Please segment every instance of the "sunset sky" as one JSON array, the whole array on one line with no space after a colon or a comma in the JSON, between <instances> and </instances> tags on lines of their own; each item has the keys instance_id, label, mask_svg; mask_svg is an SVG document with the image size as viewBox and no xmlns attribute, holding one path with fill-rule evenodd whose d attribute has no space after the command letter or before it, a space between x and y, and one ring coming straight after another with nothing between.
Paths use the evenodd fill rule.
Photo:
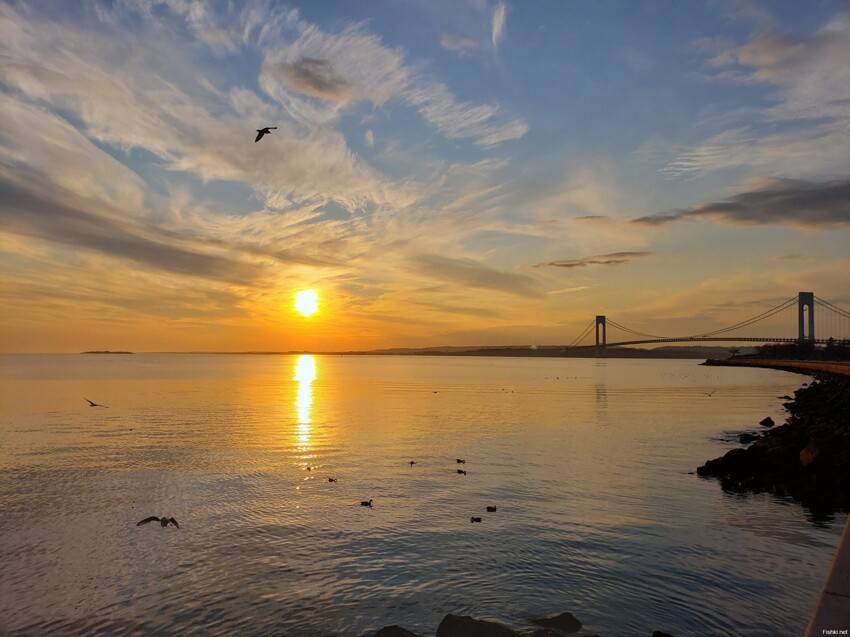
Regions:
<instances>
[{"instance_id":1,"label":"sunset sky","mask_svg":"<svg viewBox=\"0 0 850 637\"><path fill-rule=\"evenodd\" d=\"M189 0L0 3L0 295L0 350L11 352L72 352L96 349L147 351L343 350L406 346L569 343L599 313L649 333L693 333L736 323L808 290L846 309L850 306L850 10L846 1L777 2L715 1L443 0L206 2ZM319 310L306 317L294 309L295 294L308 288L318 293ZM255 144L256 128L279 127Z\"/></svg>"}]
</instances>

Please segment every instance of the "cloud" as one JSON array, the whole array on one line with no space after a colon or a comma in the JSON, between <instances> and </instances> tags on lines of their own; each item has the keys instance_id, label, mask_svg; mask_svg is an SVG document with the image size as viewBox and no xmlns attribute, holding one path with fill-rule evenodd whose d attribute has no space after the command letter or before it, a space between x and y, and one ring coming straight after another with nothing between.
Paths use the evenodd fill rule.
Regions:
<instances>
[{"instance_id":1,"label":"cloud","mask_svg":"<svg viewBox=\"0 0 850 637\"><path fill-rule=\"evenodd\" d=\"M823 228L850 225L850 179L842 179L820 182L786 179L766 179L762 187L739 193L725 201L707 203L684 209L637 218L634 223L657 225L688 218L707 217L721 222L742 225L791 225L806 228Z\"/></svg>"},{"instance_id":2,"label":"cloud","mask_svg":"<svg viewBox=\"0 0 850 637\"><path fill-rule=\"evenodd\" d=\"M364 135L364 142L368 147L373 148L375 143L374 133L372 129L368 129Z\"/></svg>"},{"instance_id":3,"label":"cloud","mask_svg":"<svg viewBox=\"0 0 850 637\"><path fill-rule=\"evenodd\" d=\"M494 49L498 49L499 42L504 38L506 23L506 4L503 2L499 2L494 11L492 19L492 29L491 38Z\"/></svg>"},{"instance_id":4,"label":"cloud","mask_svg":"<svg viewBox=\"0 0 850 637\"><path fill-rule=\"evenodd\" d=\"M153 228L148 228L136 223L118 221L118 214L106 215L87 209L84 202L76 202L72 193L66 193L61 202L30 191L5 180L0 180L0 196L5 204L0 209L0 216L4 230L18 235L38 238L56 243L94 251L156 269L184 275L204 277L233 283L252 284L261 276L263 269L261 265L243 261L221 253L215 254L212 250L204 251L191 246L192 242L185 239L178 245Z\"/></svg>"},{"instance_id":5,"label":"cloud","mask_svg":"<svg viewBox=\"0 0 850 637\"><path fill-rule=\"evenodd\" d=\"M311 58L303 56L291 63L282 62L270 68L270 72L276 72L296 91L329 100L343 100L351 95L351 84L343 77L336 73L331 62L327 60Z\"/></svg>"},{"instance_id":6,"label":"cloud","mask_svg":"<svg viewBox=\"0 0 850 637\"><path fill-rule=\"evenodd\" d=\"M765 104L757 109L742 109L736 116L752 120L754 113L771 127L738 124L713 136L704 142L678 152L677 156L662 169L663 174L673 177L697 175L716 170L745 167L780 176L796 177L821 175L846 162L847 148L850 143L850 66L846 62L850 57L850 12L841 13L829 20L816 32L806 35L783 33L763 9L753 4L740 8L747 19L756 21L756 29L742 45L724 38L703 38L693 43L693 49L706 56L703 69L690 75L695 79L723 84L744 85L764 89ZM729 113L727 108L720 118L728 127Z\"/></svg>"},{"instance_id":7,"label":"cloud","mask_svg":"<svg viewBox=\"0 0 850 637\"><path fill-rule=\"evenodd\" d=\"M641 258L652 255L652 252L638 251L628 251L585 257L579 259L565 260L559 260L541 263L535 265L532 267L582 268L591 265L603 265L608 266L628 263L637 258ZM576 289L585 289L583 288L573 288L569 291Z\"/></svg>"},{"instance_id":8,"label":"cloud","mask_svg":"<svg viewBox=\"0 0 850 637\"><path fill-rule=\"evenodd\" d=\"M464 37L445 34L440 38L440 45L445 49L459 55L465 55L470 50L478 46L474 40Z\"/></svg>"},{"instance_id":9,"label":"cloud","mask_svg":"<svg viewBox=\"0 0 850 637\"><path fill-rule=\"evenodd\" d=\"M415 272L420 275L455 284L463 287L489 289L519 296L530 297L540 296L540 292L536 290L533 279L527 276L498 270L487 267L478 262L471 259L460 259L431 254L422 254L409 257L408 262Z\"/></svg>"}]
</instances>

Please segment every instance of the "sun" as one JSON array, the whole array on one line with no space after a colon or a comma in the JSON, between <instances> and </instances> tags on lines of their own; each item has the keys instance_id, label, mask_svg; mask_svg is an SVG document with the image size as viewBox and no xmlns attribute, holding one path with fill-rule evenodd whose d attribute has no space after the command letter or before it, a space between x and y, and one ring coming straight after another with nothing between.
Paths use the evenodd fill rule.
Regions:
<instances>
[{"instance_id":1,"label":"sun","mask_svg":"<svg viewBox=\"0 0 850 637\"><path fill-rule=\"evenodd\" d=\"M295 310L304 316L310 316L317 312L318 308L318 295L315 290L310 289L297 292L295 296Z\"/></svg>"}]
</instances>

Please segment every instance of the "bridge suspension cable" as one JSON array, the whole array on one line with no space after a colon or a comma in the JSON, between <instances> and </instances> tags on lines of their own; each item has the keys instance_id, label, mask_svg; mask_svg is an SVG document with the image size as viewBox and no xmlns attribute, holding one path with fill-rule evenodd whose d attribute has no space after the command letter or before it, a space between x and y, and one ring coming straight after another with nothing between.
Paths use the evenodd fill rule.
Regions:
<instances>
[{"instance_id":1,"label":"bridge suspension cable","mask_svg":"<svg viewBox=\"0 0 850 637\"><path fill-rule=\"evenodd\" d=\"M734 329L742 328L770 317L792 306L797 303L797 298L794 297L781 304L756 316L749 319L728 327L701 334L694 335L694 337L709 337L728 332Z\"/></svg>"},{"instance_id":2,"label":"bridge suspension cable","mask_svg":"<svg viewBox=\"0 0 850 637\"><path fill-rule=\"evenodd\" d=\"M730 326L707 332L688 336L676 337L668 337L644 333L624 326L607 317L607 323L613 327L634 335L646 338L659 339L668 339L673 338L685 340L693 338L706 338L726 333L736 329L743 328L770 317L795 305L798 301L797 297L792 297L779 305L753 317Z\"/></svg>"},{"instance_id":3,"label":"bridge suspension cable","mask_svg":"<svg viewBox=\"0 0 850 637\"><path fill-rule=\"evenodd\" d=\"M845 318L850 318L850 312L847 311L835 305L816 296L813 298L820 304L826 307L832 311L840 315Z\"/></svg>"},{"instance_id":4,"label":"bridge suspension cable","mask_svg":"<svg viewBox=\"0 0 850 637\"><path fill-rule=\"evenodd\" d=\"M575 346L579 343L588 335L595 325L595 321L591 321L589 324L578 337L571 342L567 347L571 347Z\"/></svg>"}]
</instances>

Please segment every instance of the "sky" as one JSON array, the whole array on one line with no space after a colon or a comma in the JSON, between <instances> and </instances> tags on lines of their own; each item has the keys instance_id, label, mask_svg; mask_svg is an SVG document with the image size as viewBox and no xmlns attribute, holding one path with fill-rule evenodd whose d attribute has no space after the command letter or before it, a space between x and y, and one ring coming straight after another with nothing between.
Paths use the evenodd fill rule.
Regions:
<instances>
[{"instance_id":1,"label":"sky","mask_svg":"<svg viewBox=\"0 0 850 637\"><path fill-rule=\"evenodd\" d=\"M850 9L845 1L777 2L646 0L436 0L308 1L86 0L82 2L0 2L0 352L144 351L330 351L446 345L568 344L599 314L652 334L693 334L737 323L807 290L846 309L850 302ZM307 318L294 311L294 294L307 288L319 294L319 312ZM256 143L256 129L278 127Z\"/></svg>"}]
</instances>

